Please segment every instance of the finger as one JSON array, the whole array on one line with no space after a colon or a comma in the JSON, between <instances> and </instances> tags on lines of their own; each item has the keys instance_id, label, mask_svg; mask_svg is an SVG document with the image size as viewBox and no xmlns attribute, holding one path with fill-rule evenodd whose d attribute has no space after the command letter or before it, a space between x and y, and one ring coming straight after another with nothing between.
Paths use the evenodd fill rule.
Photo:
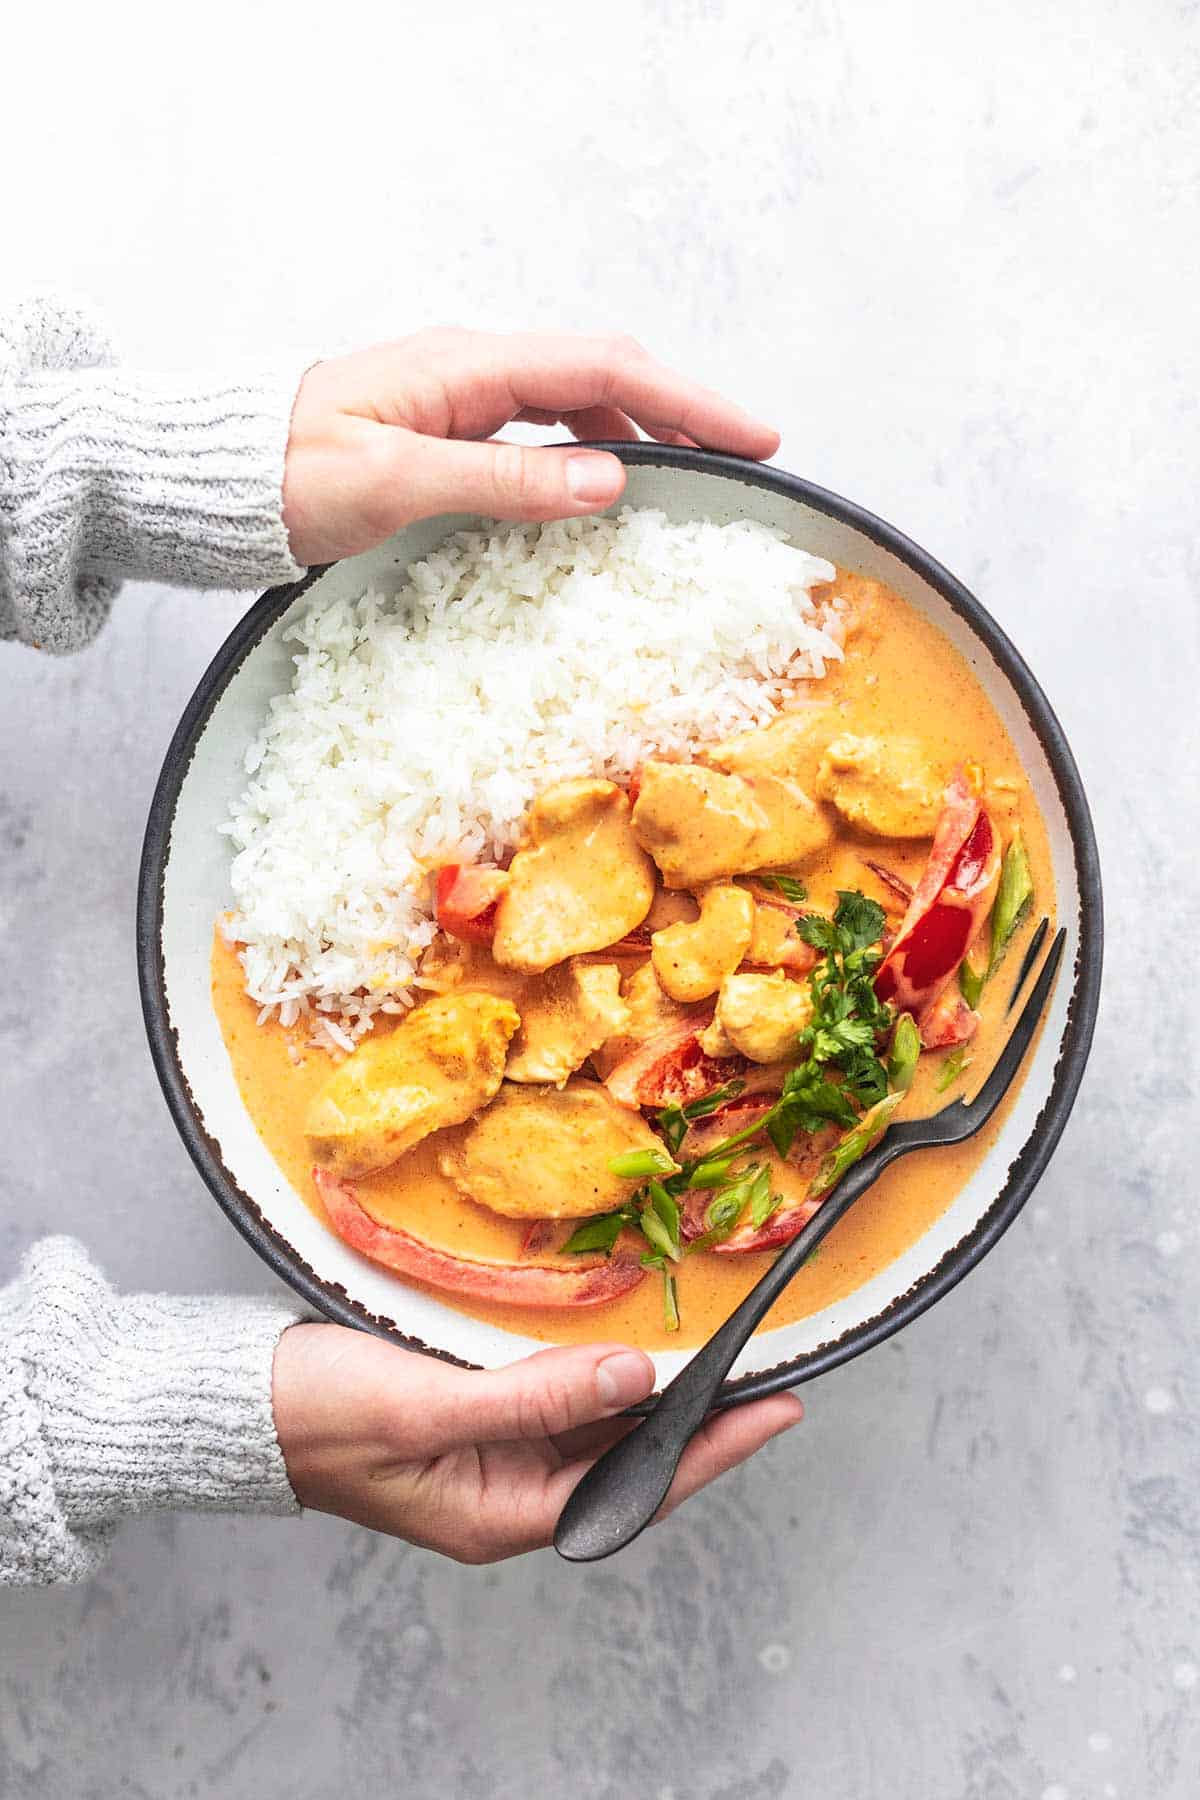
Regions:
<instances>
[{"instance_id":1,"label":"finger","mask_svg":"<svg viewBox=\"0 0 1200 1800\"><path fill-rule=\"evenodd\" d=\"M785 1393L741 1406L733 1407L711 1416L689 1444L656 1522L666 1518L678 1505L737 1465L749 1459L771 1439L799 1423L803 1416L803 1406L795 1394Z\"/></svg>"},{"instance_id":2,"label":"finger","mask_svg":"<svg viewBox=\"0 0 1200 1800\"><path fill-rule=\"evenodd\" d=\"M783 1394L713 1414L688 1445L665 1503L654 1519L658 1523L686 1499L754 1454L767 1442L800 1421L804 1410L795 1395ZM551 1543L558 1518L571 1493L595 1460L595 1453L587 1453L548 1476L536 1508L530 1511L524 1522L525 1549ZM620 1435L642 1427L620 1421Z\"/></svg>"},{"instance_id":3,"label":"finger","mask_svg":"<svg viewBox=\"0 0 1200 1800\"><path fill-rule=\"evenodd\" d=\"M502 520L544 521L597 511L613 503L625 488L625 470L618 458L608 453L565 447L528 446L492 441L483 443L423 439L415 446L409 433L396 433L403 441L392 480L396 506L407 519L458 511L479 513Z\"/></svg>"},{"instance_id":4,"label":"finger","mask_svg":"<svg viewBox=\"0 0 1200 1800\"><path fill-rule=\"evenodd\" d=\"M552 1440L554 1447L565 1464L593 1460L639 1425L637 1420L621 1416L579 1426L570 1432L556 1434Z\"/></svg>"},{"instance_id":5,"label":"finger","mask_svg":"<svg viewBox=\"0 0 1200 1800\"><path fill-rule=\"evenodd\" d=\"M638 431L632 420L617 408L598 406L560 415L540 408L524 408L515 415L516 421L546 427L563 424L578 440L639 441Z\"/></svg>"},{"instance_id":6,"label":"finger","mask_svg":"<svg viewBox=\"0 0 1200 1800\"><path fill-rule=\"evenodd\" d=\"M692 448L700 447L694 440L683 433L655 423L644 421L643 428L651 438L658 442Z\"/></svg>"},{"instance_id":7,"label":"finger","mask_svg":"<svg viewBox=\"0 0 1200 1800\"><path fill-rule=\"evenodd\" d=\"M654 1366L643 1352L612 1343L551 1348L501 1370L472 1372L433 1366L423 1392L405 1391L404 1439L424 1456L438 1456L460 1446L548 1438L615 1415L650 1393L654 1380Z\"/></svg>"},{"instance_id":8,"label":"finger","mask_svg":"<svg viewBox=\"0 0 1200 1800\"><path fill-rule=\"evenodd\" d=\"M434 333L359 355L353 380L363 389L359 404L373 418L433 435L469 439L493 432L516 415L531 410L559 416L596 406L615 407L641 426L679 432L699 444L754 458L769 457L779 448L779 433L718 393L655 361L632 338L493 333ZM419 379L414 378L414 360L420 361Z\"/></svg>"},{"instance_id":9,"label":"finger","mask_svg":"<svg viewBox=\"0 0 1200 1800\"><path fill-rule=\"evenodd\" d=\"M560 411L575 411L598 404L619 408L637 423L683 433L696 442L751 457L771 456L779 448L779 434L721 395L656 362L629 339L576 339L519 335L499 342L507 348L508 376L516 406L556 407Z\"/></svg>"},{"instance_id":10,"label":"finger","mask_svg":"<svg viewBox=\"0 0 1200 1800\"><path fill-rule=\"evenodd\" d=\"M567 414L562 421L578 440L625 441L639 442L638 431L632 420L617 407L595 406Z\"/></svg>"}]
</instances>

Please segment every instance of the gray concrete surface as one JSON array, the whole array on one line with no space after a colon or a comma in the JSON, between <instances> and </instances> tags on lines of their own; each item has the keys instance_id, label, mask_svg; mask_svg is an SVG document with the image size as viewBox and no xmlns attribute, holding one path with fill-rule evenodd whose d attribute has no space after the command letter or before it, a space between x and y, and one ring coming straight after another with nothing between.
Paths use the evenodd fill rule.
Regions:
<instances>
[{"instance_id":1,"label":"gray concrete surface","mask_svg":"<svg viewBox=\"0 0 1200 1800\"><path fill-rule=\"evenodd\" d=\"M191 24L138 0L119 8L29 11L5 29L3 280L82 288L106 309L130 359L181 362L301 354L435 322L623 327L776 418L788 433L780 460L894 518L971 582L1040 671L1079 754L1103 843L1111 933L1105 1001L1090 1078L1053 1167L1020 1223L972 1279L900 1339L808 1390L808 1423L610 1567L581 1574L545 1556L477 1573L319 1517L291 1523L167 1519L124 1531L105 1575L81 1591L6 1595L0 1606L0 1791L6 1800L387 1795L526 1800L1188 1800L1200 1792L1195 1101L1197 474L1200 460L1195 103L1200 15L1181 0L869 4L712 0L583 6L207 5ZM77 1231L124 1285L260 1290L269 1279L208 1200L164 1114L143 1042L131 949L135 870L145 807L173 721L239 602L133 589L101 644L69 665L0 652L2 1266L40 1232Z\"/></svg>"}]
</instances>

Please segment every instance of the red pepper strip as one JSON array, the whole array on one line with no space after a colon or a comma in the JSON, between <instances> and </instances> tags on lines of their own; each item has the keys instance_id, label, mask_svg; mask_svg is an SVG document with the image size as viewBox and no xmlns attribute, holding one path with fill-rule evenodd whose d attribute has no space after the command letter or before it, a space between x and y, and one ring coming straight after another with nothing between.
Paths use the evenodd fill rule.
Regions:
<instances>
[{"instance_id":1,"label":"red pepper strip","mask_svg":"<svg viewBox=\"0 0 1200 1800\"><path fill-rule=\"evenodd\" d=\"M604 1083L618 1103L631 1107L661 1107L673 1103L683 1104L698 1098L738 1076L746 1065L741 1057L719 1059L707 1056L699 1049L699 1034L711 1020L711 1009L700 1009L639 1045L611 1069Z\"/></svg>"},{"instance_id":2,"label":"red pepper strip","mask_svg":"<svg viewBox=\"0 0 1200 1800\"><path fill-rule=\"evenodd\" d=\"M535 1220L529 1224L522 1237L520 1248L522 1256L533 1256L553 1246L555 1238L562 1236L561 1228L555 1220Z\"/></svg>"},{"instance_id":3,"label":"red pepper strip","mask_svg":"<svg viewBox=\"0 0 1200 1800\"><path fill-rule=\"evenodd\" d=\"M361 1207L355 1187L317 1166L311 1174L334 1232L353 1249L373 1261L436 1288L496 1303L545 1307L591 1306L611 1301L636 1287L645 1274L637 1257L616 1255L575 1268L462 1258L418 1240L405 1231L379 1224Z\"/></svg>"},{"instance_id":4,"label":"red pepper strip","mask_svg":"<svg viewBox=\"0 0 1200 1800\"><path fill-rule=\"evenodd\" d=\"M435 909L438 922L443 930L462 941L479 944L491 944L494 935L499 901L509 882L508 874L503 870L471 864L449 864L439 868L437 875Z\"/></svg>"},{"instance_id":5,"label":"red pepper strip","mask_svg":"<svg viewBox=\"0 0 1200 1800\"><path fill-rule=\"evenodd\" d=\"M805 1197L787 1201L757 1229L749 1222L742 1225L728 1238L713 1247L718 1254L736 1254L756 1253L779 1248L793 1239L819 1208L823 1195L818 1198ZM812 1134L799 1134L786 1160L791 1165L814 1177L826 1151L839 1141L841 1133L836 1125L831 1124Z\"/></svg>"},{"instance_id":6,"label":"red pepper strip","mask_svg":"<svg viewBox=\"0 0 1200 1800\"><path fill-rule=\"evenodd\" d=\"M881 1000L894 1002L899 1010L912 1012L920 1024L951 980L987 917L1000 871L1000 849L992 824L961 770L957 770L947 786L929 860L898 932L875 978L875 990Z\"/></svg>"},{"instance_id":7,"label":"red pepper strip","mask_svg":"<svg viewBox=\"0 0 1200 1800\"><path fill-rule=\"evenodd\" d=\"M925 1015L920 1025L921 1042L924 1049L942 1049L964 1044L973 1038L980 1024L979 1014L968 1006L964 997L948 986Z\"/></svg>"},{"instance_id":8,"label":"red pepper strip","mask_svg":"<svg viewBox=\"0 0 1200 1800\"><path fill-rule=\"evenodd\" d=\"M712 1113L691 1123L682 1150L689 1162L703 1159L712 1148L754 1123L768 1111L777 1097L780 1081L775 1092L743 1092ZM705 1194L705 1201L711 1198L711 1194Z\"/></svg>"},{"instance_id":9,"label":"red pepper strip","mask_svg":"<svg viewBox=\"0 0 1200 1800\"><path fill-rule=\"evenodd\" d=\"M757 1253L778 1248L792 1240L799 1233L820 1207L821 1199L806 1199L780 1208L757 1230L751 1225L743 1225L727 1239L713 1247L716 1254L730 1255Z\"/></svg>"},{"instance_id":10,"label":"red pepper strip","mask_svg":"<svg viewBox=\"0 0 1200 1800\"><path fill-rule=\"evenodd\" d=\"M783 968L805 974L817 965L819 953L796 934L792 934L775 962L768 964L757 964L746 958L741 966L742 969L764 969ZM747 880L743 884L757 904L785 913L794 921L801 917L806 909L793 904L767 885L753 880Z\"/></svg>"}]
</instances>

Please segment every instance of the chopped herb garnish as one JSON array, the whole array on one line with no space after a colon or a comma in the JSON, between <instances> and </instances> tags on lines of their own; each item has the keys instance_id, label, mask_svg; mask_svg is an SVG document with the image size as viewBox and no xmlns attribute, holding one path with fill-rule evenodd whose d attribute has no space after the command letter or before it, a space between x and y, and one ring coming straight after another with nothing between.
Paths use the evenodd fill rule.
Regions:
<instances>
[{"instance_id":1,"label":"chopped herb garnish","mask_svg":"<svg viewBox=\"0 0 1200 1800\"><path fill-rule=\"evenodd\" d=\"M696 1163L687 1177L687 1188L694 1189L716 1188L725 1185L729 1172L736 1158L736 1154L707 1160Z\"/></svg>"},{"instance_id":2,"label":"chopped herb garnish","mask_svg":"<svg viewBox=\"0 0 1200 1800\"><path fill-rule=\"evenodd\" d=\"M940 1094L946 1092L963 1074L970 1065L972 1058L961 1046L946 1056L935 1083L935 1091Z\"/></svg>"},{"instance_id":3,"label":"chopped herb garnish","mask_svg":"<svg viewBox=\"0 0 1200 1800\"><path fill-rule=\"evenodd\" d=\"M864 1114L856 1126L823 1158L809 1191L814 1198L836 1184L853 1164L860 1160L878 1140L886 1129L896 1108L904 1097L902 1093L891 1093Z\"/></svg>"},{"instance_id":4,"label":"chopped herb garnish","mask_svg":"<svg viewBox=\"0 0 1200 1800\"><path fill-rule=\"evenodd\" d=\"M678 1104L673 1103L658 1112L655 1122L657 1128L663 1137L672 1156L676 1155L680 1149L688 1130L688 1122Z\"/></svg>"},{"instance_id":5,"label":"chopped herb garnish","mask_svg":"<svg viewBox=\"0 0 1200 1800\"><path fill-rule=\"evenodd\" d=\"M891 1088L905 1093L911 1084L921 1050L920 1034L914 1019L910 1013L904 1012L898 1019L893 1033L888 1060L888 1076Z\"/></svg>"},{"instance_id":6,"label":"chopped herb garnish","mask_svg":"<svg viewBox=\"0 0 1200 1800\"><path fill-rule=\"evenodd\" d=\"M958 975L959 988L968 1006L975 1010L978 1006L987 977L987 971L981 972L975 969L965 957L959 968Z\"/></svg>"},{"instance_id":7,"label":"chopped herb garnish","mask_svg":"<svg viewBox=\"0 0 1200 1800\"><path fill-rule=\"evenodd\" d=\"M674 1174L680 1167L662 1147L652 1147L625 1152L611 1157L608 1162L608 1172L621 1179L644 1180L649 1177Z\"/></svg>"},{"instance_id":8,"label":"chopped herb garnish","mask_svg":"<svg viewBox=\"0 0 1200 1800\"><path fill-rule=\"evenodd\" d=\"M655 1122L670 1152L638 1151L611 1160L612 1173L644 1183L627 1206L579 1226L566 1250L611 1249L624 1225L639 1229L648 1247L641 1265L663 1272L667 1329L678 1328L678 1296L671 1264L728 1238L745 1215L756 1231L783 1205L783 1195L772 1190L769 1164L744 1160L743 1153L767 1139L781 1158L787 1157L799 1132L815 1133L833 1122L845 1133L822 1163L809 1192L822 1193L879 1138L911 1079L920 1045L914 1022L905 1014L893 1034L889 1067L877 1052L893 1026L893 1009L878 999L872 982L883 956L879 946L886 920L882 907L858 891L840 891L832 919L811 912L796 919L797 933L823 955L809 978L813 1011L809 1025L796 1036L800 1061L788 1073L778 1098L748 1125L713 1145L695 1160L676 1161L692 1122L711 1115L744 1091L744 1081L733 1081L685 1105L673 1104L658 1111ZM703 1231L683 1245L680 1197L688 1191L713 1193L703 1213ZM889 1069L897 1075L896 1092L889 1092ZM792 878L773 877L777 885Z\"/></svg>"},{"instance_id":9,"label":"chopped herb garnish","mask_svg":"<svg viewBox=\"0 0 1200 1800\"><path fill-rule=\"evenodd\" d=\"M689 1123L709 1115L731 1100L738 1097L744 1091L745 1083L742 1079L735 1079L690 1102L682 1108L682 1115Z\"/></svg>"},{"instance_id":10,"label":"chopped herb garnish","mask_svg":"<svg viewBox=\"0 0 1200 1800\"><path fill-rule=\"evenodd\" d=\"M739 1185L724 1190L711 1201L704 1215L706 1234L710 1241L717 1241L731 1232L736 1225L745 1206L748 1195L746 1187Z\"/></svg>"},{"instance_id":11,"label":"chopped herb garnish","mask_svg":"<svg viewBox=\"0 0 1200 1800\"><path fill-rule=\"evenodd\" d=\"M797 929L807 942L826 952L810 979L814 1009L812 1025L798 1039L813 1065L836 1063L845 1089L862 1105L873 1105L887 1093L887 1072L876 1053L876 1044L892 1026L892 1009L876 997L873 981L883 954L877 947L885 926L884 909L858 891L839 891L837 908L831 921L817 915L806 915L797 922Z\"/></svg>"},{"instance_id":12,"label":"chopped herb garnish","mask_svg":"<svg viewBox=\"0 0 1200 1800\"><path fill-rule=\"evenodd\" d=\"M650 1204L642 1215L642 1228L646 1232L646 1222L651 1218L656 1219L666 1233L668 1248L666 1252L676 1261L681 1256L680 1233L680 1208L677 1200L663 1185L653 1180L649 1185Z\"/></svg>"},{"instance_id":13,"label":"chopped herb garnish","mask_svg":"<svg viewBox=\"0 0 1200 1800\"><path fill-rule=\"evenodd\" d=\"M791 905L802 905L807 898L807 890L803 882L786 874L774 873L761 873L756 878L761 886L778 891Z\"/></svg>"},{"instance_id":14,"label":"chopped herb garnish","mask_svg":"<svg viewBox=\"0 0 1200 1800\"><path fill-rule=\"evenodd\" d=\"M654 1210L647 1208L640 1214L639 1224L644 1235L657 1254L674 1259L676 1253L669 1232Z\"/></svg>"},{"instance_id":15,"label":"chopped herb garnish","mask_svg":"<svg viewBox=\"0 0 1200 1800\"><path fill-rule=\"evenodd\" d=\"M1034 894L1032 878L1021 834L1016 831L1004 855L991 924L991 947L987 970L989 978L997 969L1012 939L1031 906Z\"/></svg>"},{"instance_id":16,"label":"chopped herb garnish","mask_svg":"<svg viewBox=\"0 0 1200 1800\"><path fill-rule=\"evenodd\" d=\"M691 1123L712 1113L742 1093L745 1083L738 1078L682 1106L675 1102L658 1112L655 1122L673 1155L678 1151Z\"/></svg>"},{"instance_id":17,"label":"chopped herb garnish","mask_svg":"<svg viewBox=\"0 0 1200 1800\"><path fill-rule=\"evenodd\" d=\"M676 1277L670 1270L664 1270L664 1327L669 1332L679 1331L680 1323Z\"/></svg>"},{"instance_id":18,"label":"chopped herb garnish","mask_svg":"<svg viewBox=\"0 0 1200 1800\"><path fill-rule=\"evenodd\" d=\"M562 1253L578 1254L600 1250L610 1254L622 1229L628 1224L634 1222L631 1214L624 1209L607 1214L595 1216L582 1222L562 1247Z\"/></svg>"},{"instance_id":19,"label":"chopped herb garnish","mask_svg":"<svg viewBox=\"0 0 1200 1800\"><path fill-rule=\"evenodd\" d=\"M761 1228L777 1209L783 1204L783 1194L771 1190L768 1170L764 1168L752 1188L750 1196L750 1218L752 1226L757 1230Z\"/></svg>"},{"instance_id":20,"label":"chopped herb garnish","mask_svg":"<svg viewBox=\"0 0 1200 1800\"><path fill-rule=\"evenodd\" d=\"M797 921L796 929L803 939L816 948L845 957L878 943L884 931L886 918L883 908L858 890L838 890L838 907L831 920L819 914L807 914Z\"/></svg>"}]
</instances>

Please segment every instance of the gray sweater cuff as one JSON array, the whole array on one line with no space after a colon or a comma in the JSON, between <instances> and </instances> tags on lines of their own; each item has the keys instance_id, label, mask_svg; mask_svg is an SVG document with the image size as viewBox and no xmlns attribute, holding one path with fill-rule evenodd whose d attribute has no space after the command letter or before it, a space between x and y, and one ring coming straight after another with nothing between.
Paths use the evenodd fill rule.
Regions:
<instances>
[{"instance_id":1,"label":"gray sweater cuff","mask_svg":"<svg viewBox=\"0 0 1200 1800\"><path fill-rule=\"evenodd\" d=\"M280 1334L302 1315L275 1300L143 1295L117 1296L74 1240L54 1237L33 1247L18 1281L0 1297L0 1420L0 1580L31 1582L79 1579L98 1565L113 1525L124 1517L166 1508L290 1514L298 1510L275 1433L271 1401L273 1356Z\"/></svg>"},{"instance_id":2,"label":"gray sweater cuff","mask_svg":"<svg viewBox=\"0 0 1200 1800\"><path fill-rule=\"evenodd\" d=\"M30 302L0 328L0 637L10 636L55 652L73 650L96 635L122 577L154 579L196 587L257 588L297 579L302 571L290 554L281 512L284 463L298 373L240 379L134 374L110 367L107 347L84 315Z\"/></svg>"}]
</instances>

